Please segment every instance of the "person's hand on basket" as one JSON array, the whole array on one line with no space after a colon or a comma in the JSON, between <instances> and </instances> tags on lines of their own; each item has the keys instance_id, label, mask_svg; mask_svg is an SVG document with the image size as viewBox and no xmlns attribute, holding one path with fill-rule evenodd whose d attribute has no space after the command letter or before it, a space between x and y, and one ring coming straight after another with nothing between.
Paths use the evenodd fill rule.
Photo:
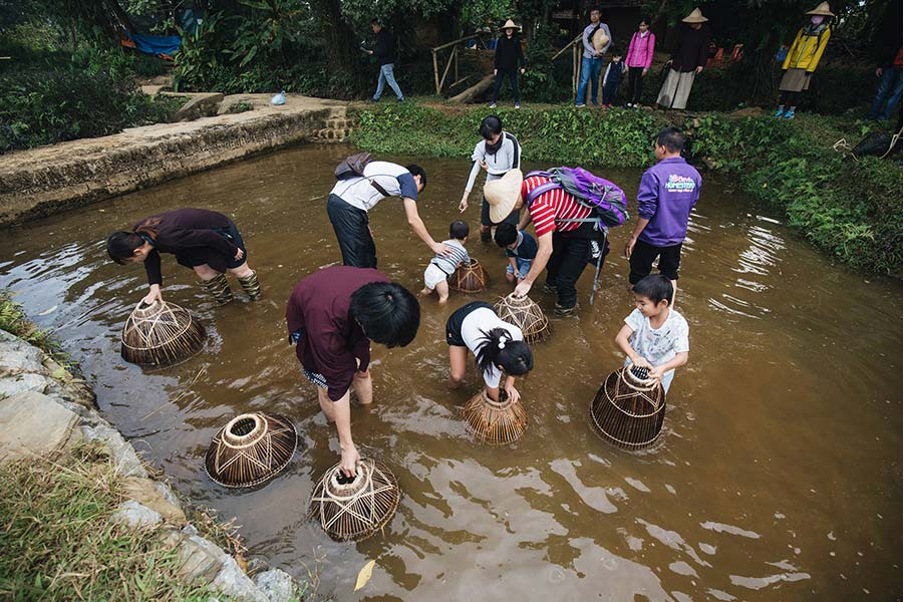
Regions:
<instances>
[{"instance_id":1,"label":"person's hand on basket","mask_svg":"<svg viewBox=\"0 0 904 602\"><path fill-rule=\"evenodd\" d=\"M351 443L350 447L342 449L341 456L340 471L347 477L354 477L356 474L356 465L360 462L361 458L355 446Z\"/></svg>"},{"instance_id":2,"label":"person's hand on basket","mask_svg":"<svg viewBox=\"0 0 904 602\"><path fill-rule=\"evenodd\" d=\"M508 399L513 403L518 403L520 400L520 395L519 391L515 388L513 384L506 384L505 389Z\"/></svg>"},{"instance_id":3,"label":"person's hand on basket","mask_svg":"<svg viewBox=\"0 0 904 602\"><path fill-rule=\"evenodd\" d=\"M664 370L660 367L653 367L649 370L648 375L649 379L654 379L658 381L662 380L664 374Z\"/></svg>"},{"instance_id":4,"label":"person's hand on basket","mask_svg":"<svg viewBox=\"0 0 904 602\"><path fill-rule=\"evenodd\" d=\"M158 284L154 284L150 286L150 291L141 301L146 305L151 305L158 301L162 302L163 300L160 286Z\"/></svg>"},{"instance_id":5,"label":"person's hand on basket","mask_svg":"<svg viewBox=\"0 0 904 602\"><path fill-rule=\"evenodd\" d=\"M526 296L531 289L533 283L526 280L521 280L515 288L513 295L516 297L522 297Z\"/></svg>"},{"instance_id":6,"label":"person's hand on basket","mask_svg":"<svg viewBox=\"0 0 904 602\"><path fill-rule=\"evenodd\" d=\"M655 369L649 361L645 358L641 356L636 356L638 357L631 361L632 366L640 368L645 368L649 370L651 374Z\"/></svg>"}]
</instances>

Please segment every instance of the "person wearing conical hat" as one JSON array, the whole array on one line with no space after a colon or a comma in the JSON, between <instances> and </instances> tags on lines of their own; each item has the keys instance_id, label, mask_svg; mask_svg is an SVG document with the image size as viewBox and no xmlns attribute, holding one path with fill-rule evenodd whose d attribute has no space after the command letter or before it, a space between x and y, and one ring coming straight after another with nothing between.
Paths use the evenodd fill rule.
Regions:
<instances>
[{"instance_id":1,"label":"person wearing conical hat","mask_svg":"<svg viewBox=\"0 0 904 602\"><path fill-rule=\"evenodd\" d=\"M520 109L520 104L518 82L518 72L525 74L525 61L521 45L521 40L518 34L520 28L509 18L502 28L503 34L497 40L494 57L494 69L495 81L490 108L495 108L501 84L504 78L509 79L513 93L515 109Z\"/></svg>"},{"instance_id":2,"label":"person wearing conical hat","mask_svg":"<svg viewBox=\"0 0 904 602\"><path fill-rule=\"evenodd\" d=\"M591 85L591 104L596 106L599 83L599 78L602 68L602 59L611 44L611 35L608 25L600 21L600 7L593 7L590 11L590 24L586 26L582 36L583 51L579 85L575 106L580 108L585 106L588 81Z\"/></svg>"},{"instance_id":3,"label":"person wearing conical hat","mask_svg":"<svg viewBox=\"0 0 904 602\"><path fill-rule=\"evenodd\" d=\"M514 294L520 297L528 294L536 280L546 271L546 282L542 290L558 295L554 314L559 317L573 316L577 306L576 284L595 248L604 254L605 236L597 227L598 219L591 216L594 210L581 202L546 176L530 174L526 180L519 169L513 169L500 179L488 182L484 187L484 195L489 205L489 218L495 224L501 223L513 212L527 206L528 210L517 227L523 231L532 221L539 246L530 270L516 286Z\"/></svg>"},{"instance_id":4,"label":"person wearing conical hat","mask_svg":"<svg viewBox=\"0 0 904 602\"><path fill-rule=\"evenodd\" d=\"M685 109L690 92L696 75L702 72L708 60L708 49L710 38L709 28L704 24L708 21L699 8L695 8L691 13L682 20L684 24L678 45L665 66L670 67L667 77L662 86L656 102L657 108L680 109Z\"/></svg>"},{"instance_id":5,"label":"person wearing conical hat","mask_svg":"<svg viewBox=\"0 0 904 602\"><path fill-rule=\"evenodd\" d=\"M782 66L784 73L778 89L781 93L775 117L790 119L794 118L800 92L809 89L811 77L817 67L831 36L830 18L835 16L830 9L828 2L822 2L814 9L806 13L809 17L809 22L799 30L785 58Z\"/></svg>"}]
</instances>

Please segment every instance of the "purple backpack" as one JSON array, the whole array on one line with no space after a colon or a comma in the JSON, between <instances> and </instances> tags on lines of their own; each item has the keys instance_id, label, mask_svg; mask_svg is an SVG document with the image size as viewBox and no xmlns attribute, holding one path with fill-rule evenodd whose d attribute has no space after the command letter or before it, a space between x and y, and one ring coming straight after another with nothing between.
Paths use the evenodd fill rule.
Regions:
<instances>
[{"instance_id":1,"label":"purple backpack","mask_svg":"<svg viewBox=\"0 0 904 602\"><path fill-rule=\"evenodd\" d=\"M530 191L526 200L528 206L539 196L549 191L561 188L574 197L581 205L595 210L606 226L612 227L622 225L628 218L626 194L616 184L599 177L580 167L572 168L563 166L543 171L534 171L527 174L524 179L537 176L549 178L551 182L538 186ZM596 221L594 218L586 221Z\"/></svg>"}]
</instances>

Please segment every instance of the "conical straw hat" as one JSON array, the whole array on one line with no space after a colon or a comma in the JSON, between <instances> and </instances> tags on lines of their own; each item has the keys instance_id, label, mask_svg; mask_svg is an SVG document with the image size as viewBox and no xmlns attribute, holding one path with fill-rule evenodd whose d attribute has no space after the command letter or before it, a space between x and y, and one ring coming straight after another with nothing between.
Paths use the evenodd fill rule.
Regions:
<instances>
[{"instance_id":1,"label":"conical straw hat","mask_svg":"<svg viewBox=\"0 0 904 602\"><path fill-rule=\"evenodd\" d=\"M484 187L483 193L490 207L489 215L491 223L500 223L511 214L520 196L523 177L521 170L516 168L509 171L500 179L487 182Z\"/></svg>"},{"instance_id":2,"label":"conical straw hat","mask_svg":"<svg viewBox=\"0 0 904 602\"><path fill-rule=\"evenodd\" d=\"M702 12L699 8L695 8L689 15L682 20L683 22L688 23L703 23L709 20L703 16Z\"/></svg>"},{"instance_id":3,"label":"conical straw hat","mask_svg":"<svg viewBox=\"0 0 904 602\"><path fill-rule=\"evenodd\" d=\"M609 42L609 38L606 34L604 30L601 28L594 33L592 40L592 43L598 52L603 49Z\"/></svg>"},{"instance_id":4,"label":"conical straw hat","mask_svg":"<svg viewBox=\"0 0 904 602\"><path fill-rule=\"evenodd\" d=\"M814 9L804 14L811 15L819 15L832 17L836 16L831 12L830 7L828 2L822 2Z\"/></svg>"},{"instance_id":5,"label":"conical straw hat","mask_svg":"<svg viewBox=\"0 0 904 602\"><path fill-rule=\"evenodd\" d=\"M500 29L503 31L507 29L512 29L516 31L521 31L521 27L517 25L510 19L508 19L505 23Z\"/></svg>"}]
</instances>

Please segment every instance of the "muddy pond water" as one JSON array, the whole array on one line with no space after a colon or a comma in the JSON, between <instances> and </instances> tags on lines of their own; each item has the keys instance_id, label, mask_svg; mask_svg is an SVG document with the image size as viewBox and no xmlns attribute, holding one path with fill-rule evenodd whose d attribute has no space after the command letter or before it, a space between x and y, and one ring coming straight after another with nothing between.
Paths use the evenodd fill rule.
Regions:
<instances>
[{"instance_id":1,"label":"muddy pond water","mask_svg":"<svg viewBox=\"0 0 904 602\"><path fill-rule=\"evenodd\" d=\"M336 435L319 411L314 388L303 377L285 334L284 303L299 278L340 258L324 206L334 166L350 148L307 146L260 157L0 233L0 286L12 288L41 326L54 330L95 385L101 410L189 498L237 520L251 553L301 578L318 572L320 593L342 600L848 600L901 598L902 541L902 310L900 282L862 276L832 264L793 235L771 212L746 198L731 180L707 176L685 248L678 307L690 323L691 359L672 384L664 431L656 447L643 453L618 452L588 428L588 405L605 376L623 361L612 340L632 305L626 287L627 262L617 256L630 230L617 228L595 306L588 305L590 271L579 282L581 309L575 318L553 321L554 337L535 347L536 369L520 386L531 423L522 441L508 448L484 448L471 442L457 411L481 383L472 367L463 390L447 389L448 356L442 328L449 313L472 298L454 294L447 308L422 301L422 324L415 342L403 349L374 348L375 404L353 409L353 433L362 454L378 457L393 468L404 492L398 512L382 534L358 544L336 544L305 518L307 499L319 474L339 459ZM149 374L119 359L119 328L147 287L140 266L118 267L105 257L104 237L146 215L183 206L203 207L227 213L239 225L264 288L265 300L217 308L171 256L164 256L165 297L201 315L212 336L205 350L186 364ZM205 477L202 458L216 430L237 413L257 409L284 413L296 423L304 447L280 478L254 491L225 491ZM416 292L430 254L408 228L399 200L389 199L370 212L382 270ZM467 160L422 160L430 182L418 205L433 237L445 237L469 169ZM472 240L468 250L490 269L489 301L508 292L500 249ZM634 194L641 171L599 170ZM352 593L357 572L370 559L377 560L372 580L363 590ZM550 314L555 299L536 290L533 295ZM474 202L466 217L476 231L479 206Z\"/></svg>"}]
</instances>

